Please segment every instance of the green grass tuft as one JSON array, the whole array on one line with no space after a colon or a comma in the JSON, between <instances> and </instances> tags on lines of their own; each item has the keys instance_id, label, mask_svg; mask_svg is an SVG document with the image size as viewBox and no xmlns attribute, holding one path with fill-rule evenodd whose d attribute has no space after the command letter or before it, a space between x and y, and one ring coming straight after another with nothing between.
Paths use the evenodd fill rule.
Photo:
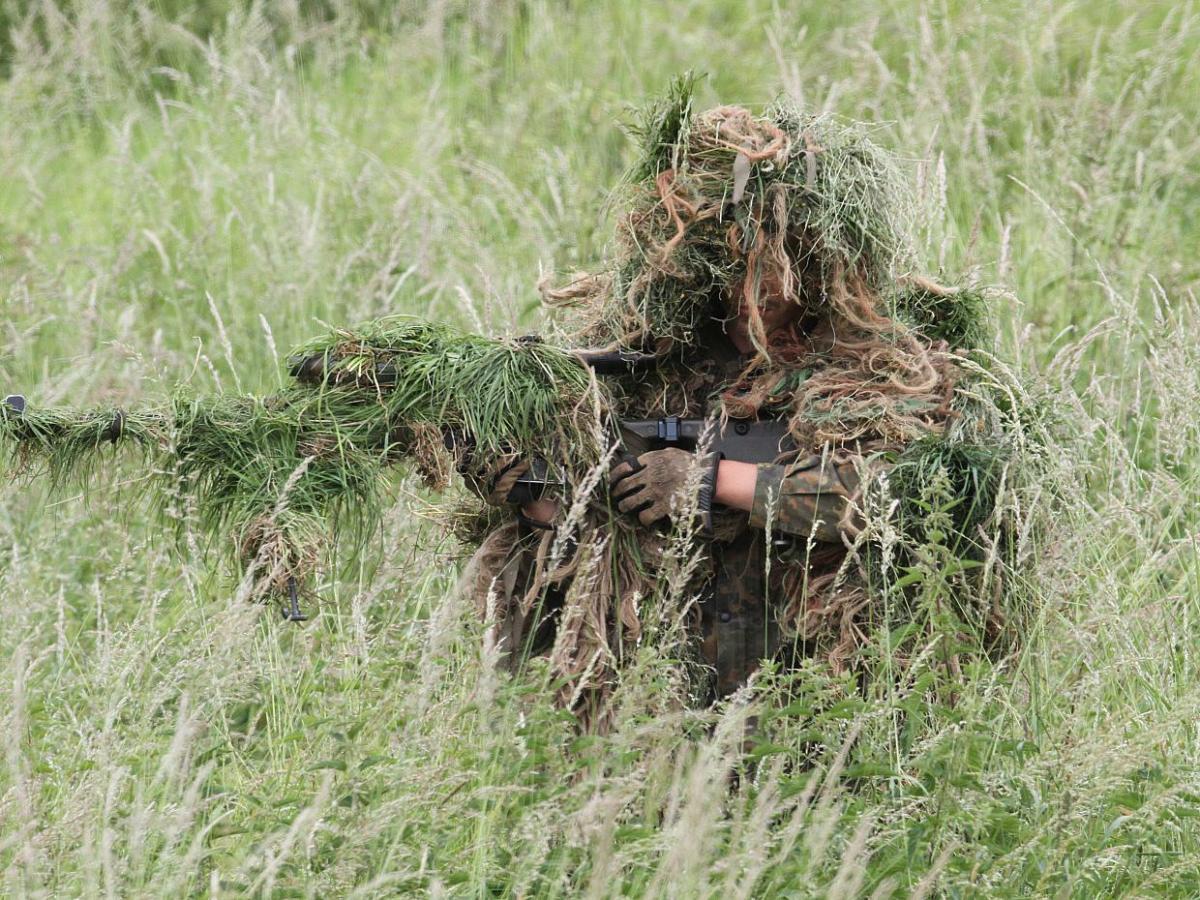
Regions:
<instances>
[{"instance_id":1,"label":"green grass tuft","mask_svg":"<svg viewBox=\"0 0 1200 900\"><path fill-rule=\"evenodd\" d=\"M674 78L664 93L651 101L636 113L636 121L629 129L638 142L640 149L637 161L627 174L627 179L632 182L653 181L659 173L677 165L681 148L686 142L696 89L703 76L690 71Z\"/></svg>"},{"instance_id":2,"label":"green grass tuft","mask_svg":"<svg viewBox=\"0 0 1200 900\"><path fill-rule=\"evenodd\" d=\"M966 351L991 345L993 338L989 320L987 295L983 290L967 287L942 291L911 284L902 284L886 298L890 308L900 321L914 328L931 341L946 341L952 350Z\"/></svg>"}]
</instances>

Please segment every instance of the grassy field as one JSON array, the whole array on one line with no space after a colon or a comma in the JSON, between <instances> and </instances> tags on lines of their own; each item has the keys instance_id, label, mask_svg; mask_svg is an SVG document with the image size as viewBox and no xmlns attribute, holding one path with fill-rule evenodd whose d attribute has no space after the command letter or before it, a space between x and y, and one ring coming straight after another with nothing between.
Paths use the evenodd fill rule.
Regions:
<instances>
[{"instance_id":1,"label":"grassy field","mask_svg":"<svg viewBox=\"0 0 1200 900\"><path fill-rule=\"evenodd\" d=\"M776 3L739 0L580 3L543 0L277 3L74 0L29 4L0 0L0 386L42 405L156 400L182 382L198 391L274 389L286 348L334 324L405 310L493 334L545 328L535 282L595 261L612 226L605 200L633 153L617 122L683 69L707 71L702 100L761 104L784 92L813 108L879 123L878 140L899 153L916 188L927 270L993 287L999 351L1060 410L1046 490L1063 498L1046 551L1029 573L1043 604L1023 651L994 665L977 664L952 691L932 666L865 700L817 701L839 687L812 678L804 701L781 711L749 694L713 711L673 711L659 699L671 663L648 652L629 673L615 732L580 739L537 682L499 675L472 610L451 591L463 549L444 533L416 479L398 471L384 529L364 554L329 565L317 618L300 628L239 599L236 581L180 511L179 543L123 485L140 474L121 463L84 495L5 481L0 510L0 746L0 893L9 896L162 896L1183 897L1200 895L1200 304L1200 104L1200 9L1168 1ZM738 752L743 719L768 707L777 740L748 773Z\"/></svg>"}]
</instances>

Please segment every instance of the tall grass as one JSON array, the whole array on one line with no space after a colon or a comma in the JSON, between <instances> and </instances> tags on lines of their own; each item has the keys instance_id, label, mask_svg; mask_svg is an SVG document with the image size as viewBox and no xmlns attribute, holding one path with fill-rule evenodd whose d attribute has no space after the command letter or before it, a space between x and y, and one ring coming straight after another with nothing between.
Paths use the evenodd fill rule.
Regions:
<instances>
[{"instance_id":1,"label":"tall grass","mask_svg":"<svg viewBox=\"0 0 1200 900\"><path fill-rule=\"evenodd\" d=\"M765 102L781 91L812 109L881 123L876 139L906 157L924 209L921 243L931 267L985 286L1002 333L998 349L1059 413L1044 486L1062 498L1048 547L1026 574L1043 602L1020 653L951 678L934 647L867 691L815 671L764 674L754 689L709 712L661 702L676 665L646 651L622 683L617 728L608 738L578 738L534 672L517 681L498 671L473 610L453 592L455 545L427 515L431 498L405 476L373 550L327 576L317 620L286 628L205 559L193 509L176 504L185 555L120 488L49 500L36 485L6 484L0 512L4 676L0 681L0 890L12 896L486 896L1190 896L1200 892L1200 742L1194 725L1200 705L1200 362L1197 284L1200 11L1183 3L922 2L779 5L765 2L547 3L124 4L62 0L33 7L0 3L7 34L0 94L0 285L5 309L0 381L40 404L138 404L182 382L197 391L277 388L276 351L332 325L403 311L494 333L521 334L543 326L533 287L541 270L588 265L607 239L605 196L636 151L611 123L684 69L708 70L699 101ZM748 759L741 749L748 716L766 736Z\"/></svg>"}]
</instances>

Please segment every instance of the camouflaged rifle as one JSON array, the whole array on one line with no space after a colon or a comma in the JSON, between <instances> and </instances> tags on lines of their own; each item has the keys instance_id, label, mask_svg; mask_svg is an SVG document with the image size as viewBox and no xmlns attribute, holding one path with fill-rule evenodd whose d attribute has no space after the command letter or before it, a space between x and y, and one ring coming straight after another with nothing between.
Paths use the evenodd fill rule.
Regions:
<instances>
[{"instance_id":1,"label":"camouflaged rifle","mask_svg":"<svg viewBox=\"0 0 1200 900\"><path fill-rule=\"evenodd\" d=\"M12 471L49 474L54 482L92 475L94 458L110 445L136 446L147 458L148 481L162 480L193 495L201 526L211 534L230 532L241 563L264 572L269 592L286 597L285 618L301 622L300 583L312 572L318 551L339 535L337 522L358 516L361 536L377 525L382 507L382 472L389 464L412 455L412 425L444 434L467 435L480 453L523 452L533 463L509 499L522 503L566 490L600 455L592 433L572 429L570 412L595 385L593 375L635 374L659 364L654 354L632 351L561 350L531 338L501 341L461 333L420 320L396 317L352 331L337 331L288 359L294 385L272 396L178 397L151 409L38 409L16 394L0 403L0 444ZM665 418L609 422L622 454L637 455L660 447L705 448L727 460L772 462L787 445L786 423L732 421L721 431L698 419Z\"/></svg>"}]
</instances>

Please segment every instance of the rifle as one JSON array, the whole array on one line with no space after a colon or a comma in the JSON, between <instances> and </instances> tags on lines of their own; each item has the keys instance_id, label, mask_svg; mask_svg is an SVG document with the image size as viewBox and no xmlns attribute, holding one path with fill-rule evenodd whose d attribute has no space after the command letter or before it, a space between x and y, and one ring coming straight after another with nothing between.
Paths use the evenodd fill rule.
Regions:
<instances>
[{"instance_id":1,"label":"rifle","mask_svg":"<svg viewBox=\"0 0 1200 900\"><path fill-rule=\"evenodd\" d=\"M669 416L655 419L633 420L614 420L623 456L636 456L652 450L677 447L693 453L703 444L707 451L719 454L723 459L753 463L772 462L792 447L785 421L732 420L723 428L711 427L706 420ZM577 349L570 352L597 375L627 375L647 371L658 366L663 359L656 354L635 350ZM565 487L561 480L554 478L546 461L536 456L530 460L530 470L519 479L509 498L512 503L523 504L542 498L549 491ZM289 373L301 384L316 388L327 383L332 374L331 358L327 352L289 357ZM382 388L389 389L395 385L396 373L391 365L375 368L371 378ZM517 339L518 345L529 346L543 343L539 335L527 335ZM447 437L447 444L454 444L454 438Z\"/></svg>"},{"instance_id":2,"label":"rifle","mask_svg":"<svg viewBox=\"0 0 1200 900\"><path fill-rule=\"evenodd\" d=\"M383 470L402 456L422 464L420 436L453 428L470 435L484 456L514 451L541 462L526 478L531 495L571 484L603 455L588 409L603 410L605 393L590 374L636 373L659 363L655 355L637 351L565 351L532 339L499 342L415 319L397 317L370 323L354 331L339 330L309 345L288 361L296 385L269 397L223 395L195 398L180 394L148 410L37 409L15 394L0 403L0 448L19 471L44 471L57 483L74 476L86 479L96 470L92 461L104 447L119 444L140 449L147 462L145 483L189 493L201 528L210 534L229 532L242 564L267 575L256 581L256 591L284 595L287 619L300 620L298 581L312 572L319 549L351 527L360 540L378 524L383 503ZM630 454L667 446L695 449L705 425L701 421L670 418L620 422L606 416L608 430ZM774 460L787 441L782 423L733 422L711 436L711 448L731 459L754 462Z\"/></svg>"},{"instance_id":3,"label":"rifle","mask_svg":"<svg viewBox=\"0 0 1200 900\"><path fill-rule=\"evenodd\" d=\"M625 456L636 456L649 451L674 447L693 453L702 448L727 460L751 463L772 463L792 447L787 421L771 420L763 421L733 420L722 430L705 419L685 419L673 416L655 419L633 420L616 420L621 449ZM551 490L565 487L562 482L552 477L547 462L534 457L528 472L519 478L509 498L512 503L525 504L541 498Z\"/></svg>"}]
</instances>

